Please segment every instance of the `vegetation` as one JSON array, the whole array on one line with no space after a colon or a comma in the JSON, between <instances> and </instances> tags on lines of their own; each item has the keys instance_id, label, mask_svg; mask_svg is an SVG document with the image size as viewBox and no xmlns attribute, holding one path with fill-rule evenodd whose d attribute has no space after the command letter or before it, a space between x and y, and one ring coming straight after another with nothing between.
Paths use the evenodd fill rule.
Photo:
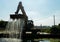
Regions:
<instances>
[{"instance_id":1,"label":"vegetation","mask_svg":"<svg viewBox=\"0 0 60 42\"><path fill-rule=\"evenodd\" d=\"M51 27L43 29L41 29L41 32L44 32L54 34L60 34L60 24L56 25L55 25Z\"/></svg>"},{"instance_id":2,"label":"vegetation","mask_svg":"<svg viewBox=\"0 0 60 42\"><path fill-rule=\"evenodd\" d=\"M1 20L0 23L0 29L5 29L6 26L8 22L6 21Z\"/></svg>"},{"instance_id":3,"label":"vegetation","mask_svg":"<svg viewBox=\"0 0 60 42\"><path fill-rule=\"evenodd\" d=\"M42 30L43 32L50 33L50 29L52 28L49 28Z\"/></svg>"},{"instance_id":4,"label":"vegetation","mask_svg":"<svg viewBox=\"0 0 60 42\"><path fill-rule=\"evenodd\" d=\"M53 34L60 34L60 24L57 25L53 26L52 26L50 30L50 33Z\"/></svg>"}]
</instances>

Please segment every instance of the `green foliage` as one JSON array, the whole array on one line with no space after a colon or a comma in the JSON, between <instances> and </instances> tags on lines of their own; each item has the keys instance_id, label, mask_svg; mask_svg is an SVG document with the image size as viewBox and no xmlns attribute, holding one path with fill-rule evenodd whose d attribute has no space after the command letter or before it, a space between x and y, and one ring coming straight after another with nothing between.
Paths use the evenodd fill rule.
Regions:
<instances>
[{"instance_id":1,"label":"green foliage","mask_svg":"<svg viewBox=\"0 0 60 42\"><path fill-rule=\"evenodd\" d=\"M50 33L50 28L49 28L45 30L46 33Z\"/></svg>"},{"instance_id":2,"label":"green foliage","mask_svg":"<svg viewBox=\"0 0 60 42\"><path fill-rule=\"evenodd\" d=\"M60 34L60 24L58 25L52 26L50 30L51 32L49 33L54 34Z\"/></svg>"},{"instance_id":3,"label":"green foliage","mask_svg":"<svg viewBox=\"0 0 60 42\"><path fill-rule=\"evenodd\" d=\"M6 26L8 22L6 21L1 20L0 23L0 29L5 29Z\"/></svg>"},{"instance_id":4,"label":"green foliage","mask_svg":"<svg viewBox=\"0 0 60 42\"><path fill-rule=\"evenodd\" d=\"M42 32L50 33L50 28L45 28L47 29L41 29Z\"/></svg>"},{"instance_id":5,"label":"green foliage","mask_svg":"<svg viewBox=\"0 0 60 42\"><path fill-rule=\"evenodd\" d=\"M54 34L60 34L60 24L53 26L49 28L43 29L40 30L43 32Z\"/></svg>"}]
</instances>

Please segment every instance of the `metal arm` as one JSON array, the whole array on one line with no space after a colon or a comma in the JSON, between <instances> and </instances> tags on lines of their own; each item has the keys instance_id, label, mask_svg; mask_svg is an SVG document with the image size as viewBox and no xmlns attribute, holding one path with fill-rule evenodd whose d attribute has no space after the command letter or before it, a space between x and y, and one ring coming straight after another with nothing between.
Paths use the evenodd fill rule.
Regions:
<instances>
[{"instance_id":1,"label":"metal arm","mask_svg":"<svg viewBox=\"0 0 60 42\"><path fill-rule=\"evenodd\" d=\"M26 23L28 19L28 18L26 14L23 6L22 7L22 2L19 2L17 9L15 13L16 14L18 14L19 10L21 9L22 12L25 20Z\"/></svg>"},{"instance_id":2,"label":"metal arm","mask_svg":"<svg viewBox=\"0 0 60 42\"><path fill-rule=\"evenodd\" d=\"M21 8L21 10L24 16L27 16L24 9L22 5L22 2L19 2L17 9L15 13L15 14L19 14L18 13Z\"/></svg>"}]
</instances>

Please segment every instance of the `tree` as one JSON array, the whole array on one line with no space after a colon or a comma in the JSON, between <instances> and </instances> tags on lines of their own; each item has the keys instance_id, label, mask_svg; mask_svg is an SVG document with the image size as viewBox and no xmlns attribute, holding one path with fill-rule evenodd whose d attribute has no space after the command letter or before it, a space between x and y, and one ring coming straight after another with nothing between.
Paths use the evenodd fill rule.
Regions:
<instances>
[{"instance_id":1,"label":"tree","mask_svg":"<svg viewBox=\"0 0 60 42\"><path fill-rule=\"evenodd\" d=\"M60 34L60 24L58 25L52 26L50 30L51 32L49 33L54 34Z\"/></svg>"},{"instance_id":2,"label":"tree","mask_svg":"<svg viewBox=\"0 0 60 42\"><path fill-rule=\"evenodd\" d=\"M6 26L8 22L6 21L1 20L0 23L0 29L5 29Z\"/></svg>"}]
</instances>

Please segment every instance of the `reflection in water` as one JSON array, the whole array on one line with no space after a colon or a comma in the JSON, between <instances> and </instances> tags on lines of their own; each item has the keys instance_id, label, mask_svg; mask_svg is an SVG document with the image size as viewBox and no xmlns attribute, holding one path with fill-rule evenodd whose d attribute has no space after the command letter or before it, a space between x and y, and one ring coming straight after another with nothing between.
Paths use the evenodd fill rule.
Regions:
<instances>
[{"instance_id":1,"label":"reflection in water","mask_svg":"<svg viewBox=\"0 0 60 42\"><path fill-rule=\"evenodd\" d=\"M50 42L50 40L41 40L38 42Z\"/></svg>"},{"instance_id":2,"label":"reflection in water","mask_svg":"<svg viewBox=\"0 0 60 42\"><path fill-rule=\"evenodd\" d=\"M13 38L0 38L0 42L21 42L22 40L21 39ZM34 42L60 42L60 39L44 39L42 40L38 40ZM29 42L31 42L31 40L26 41Z\"/></svg>"},{"instance_id":3,"label":"reflection in water","mask_svg":"<svg viewBox=\"0 0 60 42\"><path fill-rule=\"evenodd\" d=\"M9 38L0 38L0 42L21 42L21 39ZM41 40L38 42L50 42L50 40ZM31 40L26 41L29 42L31 42Z\"/></svg>"},{"instance_id":4,"label":"reflection in water","mask_svg":"<svg viewBox=\"0 0 60 42\"><path fill-rule=\"evenodd\" d=\"M9 38L0 38L0 42L21 42L21 39Z\"/></svg>"}]
</instances>

